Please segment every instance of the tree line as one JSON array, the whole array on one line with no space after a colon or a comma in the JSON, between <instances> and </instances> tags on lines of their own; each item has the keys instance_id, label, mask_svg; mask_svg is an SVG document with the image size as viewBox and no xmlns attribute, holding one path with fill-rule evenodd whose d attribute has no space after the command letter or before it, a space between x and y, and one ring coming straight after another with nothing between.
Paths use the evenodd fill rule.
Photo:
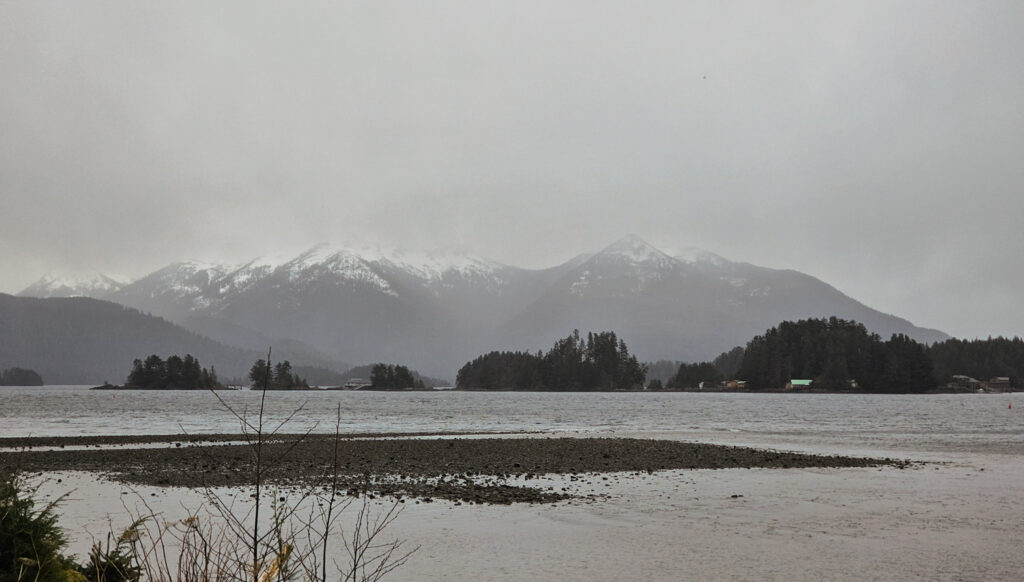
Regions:
<instances>
[{"instance_id":1,"label":"tree line","mask_svg":"<svg viewBox=\"0 0 1024 582\"><path fill-rule=\"evenodd\" d=\"M566 390L571 391L594 390L622 390L642 388L646 375L646 367L630 354L625 343L612 332L588 333L584 339L577 329L568 337L558 340L548 352L492 352L481 356L463 366L457 374L456 387L462 389L493 390Z\"/></svg>"},{"instance_id":2,"label":"tree line","mask_svg":"<svg viewBox=\"0 0 1024 582\"><path fill-rule=\"evenodd\" d=\"M209 370L200 366L199 361L189 353L182 357L173 354L165 360L154 353L143 360L135 359L125 382L125 387L147 389L200 389L223 388L217 377L215 368L211 366Z\"/></svg>"},{"instance_id":3,"label":"tree line","mask_svg":"<svg viewBox=\"0 0 1024 582\"><path fill-rule=\"evenodd\" d=\"M833 317L783 322L751 340L745 347L737 347L719 356L712 362L684 363L664 385L665 389L696 389L703 381L705 388L729 379L745 380L745 388L753 390L770 390L783 388L791 379L812 379L814 388L827 391L906 392L916 393L934 390L950 382L953 375L965 375L984 380L996 377L1009 377L1013 387L1024 388L1024 339L991 338L984 340L966 340L952 339L926 346L902 334L894 334L887 341L869 331L860 323Z\"/></svg>"},{"instance_id":4,"label":"tree line","mask_svg":"<svg viewBox=\"0 0 1024 582\"><path fill-rule=\"evenodd\" d=\"M933 365L923 345L902 334L895 334L886 342L877 334L869 333L863 324L833 317L828 319L810 319L794 322L786 321L748 342L738 374L753 389L771 389L784 387L790 379L813 379L815 388L832 391L901 392L922 392L935 389L938 384Z\"/></svg>"},{"instance_id":5,"label":"tree line","mask_svg":"<svg viewBox=\"0 0 1024 582\"><path fill-rule=\"evenodd\" d=\"M1024 389L1024 339L990 338L986 340L949 340L926 346L901 333L884 340L858 322L835 317L783 322L709 362L679 363L673 375L664 381L664 367L677 364L664 361L653 364L658 370L647 389L661 390L716 389L724 380L743 380L742 389L758 391L783 389L793 379L811 380L814 390L889 393L918 393L932 391L948 383L955 373L985 380L995 377L1008 377L1012 386ZM496 351L481 356L461 367L455 387L462 389L502 390L612 390L637 389L642 386L648 369L629 354L626 344L612 332L590 333L584 338L577 332L556 342L549 352Z\"/></svg>"},{"instance_id":6,"label":"tree line","mask_svg":"<svg viewBox=\"0 0 1024 582\"><path fill-rule=\"evenodd\" d=\"M988 380L995 377L1008 377L1012 386L1019 389L1024 389L1024 340L1017 336L1011 339L1002 337L982 339L969 340L951 339L931 345L927 349L935 367L936 373L942 383L950 382L953 375L965 375L980 380Z\"/></svg>"},{"instance_id":7,"label":"tree line","mask_svg":"<svg viewBox=\"0 0 1024 582\"><path fill-rule=\"evenodd\" d=\"M427 388L422 380L417 378L411 370L407 366L378 363L373 365L370 375L371 389L388 390L421 389Z\"/></svg>"}]
</instances>

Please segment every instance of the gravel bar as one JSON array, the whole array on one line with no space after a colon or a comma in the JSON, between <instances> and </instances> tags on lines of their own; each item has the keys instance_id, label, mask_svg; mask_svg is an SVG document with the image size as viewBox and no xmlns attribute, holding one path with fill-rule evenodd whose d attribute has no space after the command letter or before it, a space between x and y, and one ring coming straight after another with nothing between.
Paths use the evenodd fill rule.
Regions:
<instances>
[{"instance_id":1,"label":"gravel bar","mask_svg":"<svg viewBox=\"0 0 1024 582\"><path fill-rule=\"evenodd\" d=\"M805 454L720 445L628 438L369 438L350 438L335 439L332 435L278 435L262 446L264 479L284 485L322 485L333 481L335 450L337 454L337 486L351 494L363 493L484 503L549 502L565 499L568 495L506 481L543 475L572 475L615 472L650 472L673 469L771 468L776 469L870 467L886 465L904 468L909 461ZM129 484L188 487L243 487L253 482L255 451L250 445L216 443L245 440L242 435L207 435L185 446L136 450L130 448L32 451L30 447L66 444L129 444L133 442L153 443L155 437L76 437L69 440L47 438L3 439L0 444L23 448L0 453L0 470L29 472L70 471L97 472ZM166 437L170 443L189 442L186 436Z\"/></svg>"}]
</instances>

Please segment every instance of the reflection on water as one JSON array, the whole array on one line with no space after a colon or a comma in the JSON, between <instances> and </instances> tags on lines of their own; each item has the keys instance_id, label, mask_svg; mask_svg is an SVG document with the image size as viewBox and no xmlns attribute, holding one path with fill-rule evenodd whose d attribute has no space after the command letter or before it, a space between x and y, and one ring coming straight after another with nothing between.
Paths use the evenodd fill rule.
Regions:
<instances>
[{"instance_id":1,"label":"reflection on water","mask_svg":"<svg viewBox=\"0 0 1024 582\"><path fill-rule=\"evenodd\" d=\"M268 392L265 424L274 427L300 406L287 431L333 432L337 407L342 406L342 432L483 431L573 431L635 433L674 433L677 437L740 443L842 444L844 448L877 450L998 452L1024 454L1024 394L902 395L615 393L347 392ZM240 423L207 391L89 391L82 387L54 386L39 388L0 388L0 436L37 436L238 432ZM259 392L231 391L218 394L236 410L253 414L259 403Z\"/></svg>"}]
</instances>

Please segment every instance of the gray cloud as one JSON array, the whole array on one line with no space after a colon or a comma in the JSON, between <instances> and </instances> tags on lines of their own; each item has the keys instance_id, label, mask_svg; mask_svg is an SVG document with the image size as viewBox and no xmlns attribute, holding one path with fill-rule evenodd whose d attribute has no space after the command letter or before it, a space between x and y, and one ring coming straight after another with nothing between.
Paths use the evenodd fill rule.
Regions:
<instances>
[{"instance_id":1,"label":"gray cloud","mask_svg":"<svg viewBox=\"0 0 1024 582\"><path fill-rule=\"evenodd\" d=\"M137 275L182 257L234 260L331 239L431 247L461 244L493 258L527 266L550 265L633 232L665 246L698 245L735 259L811 272L870 305L958 335L1024 334L1021 264L1024 166L1017 161L1024 145L1023 9L1019 3L874 2L870 3L485 2L269 4L252 3L20 2L0 4L0 201L3 207L1 290L15 292L47 271L111 271Z\"/></svg>"}]
</instances>

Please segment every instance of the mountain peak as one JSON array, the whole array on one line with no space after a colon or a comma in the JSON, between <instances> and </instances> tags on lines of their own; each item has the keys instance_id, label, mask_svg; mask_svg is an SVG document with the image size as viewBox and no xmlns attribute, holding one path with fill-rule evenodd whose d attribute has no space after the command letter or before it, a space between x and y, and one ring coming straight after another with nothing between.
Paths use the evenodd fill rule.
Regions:
<instances>
[{"instance_id":1,"label":"mountain peak","mask_svg":"<svg viewBox=\"0 0 1024 582\"><path fill-rule=\"evenodd\" d=\"M326 243L315 246L295 260L306 266L331 261L342 261L377 267L390 267L404 270L420 278L427 279L436 279L447 273L453 272L466 273L492 273L504 267L502 264L473 254L462 248L447 248L428 250L411 250L400 247L385 247L378 245L340 245L332 243Z\"/></svg>"},{"instance_id":2,"label":"mountain peak","mask_svg":"<svg viewBox=\"0 0 1024 582\"><path fill-rule=\"evenodd\" d=\"M636 263L661 262L665 262L666 259L671 260L669 256L645 241L635 234L629 234L610 245L598 253L598 256L614 256L626 258Z\"/></svg>"}]
</instances>

